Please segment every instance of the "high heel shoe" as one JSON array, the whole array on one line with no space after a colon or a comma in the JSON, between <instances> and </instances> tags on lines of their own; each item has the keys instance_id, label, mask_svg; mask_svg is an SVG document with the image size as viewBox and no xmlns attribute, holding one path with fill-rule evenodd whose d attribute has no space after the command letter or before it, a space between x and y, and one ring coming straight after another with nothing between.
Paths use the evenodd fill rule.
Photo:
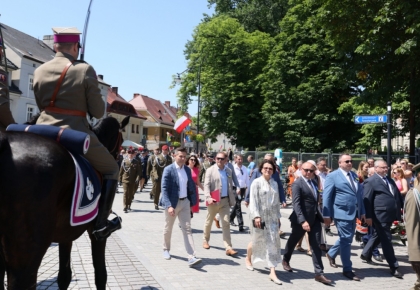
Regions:
<instances>
[{"instance_id":1,"label":"high heel shoe","mask_svg":"<svg viewBox=\"0 0 420 290\"><path fill-rule=\"evenodd\" d=\"M274 282L274 283L278 285L282 285L282 283L277 277L273 277L269 276L269 279Z\"/></svg>"}]
</instances>

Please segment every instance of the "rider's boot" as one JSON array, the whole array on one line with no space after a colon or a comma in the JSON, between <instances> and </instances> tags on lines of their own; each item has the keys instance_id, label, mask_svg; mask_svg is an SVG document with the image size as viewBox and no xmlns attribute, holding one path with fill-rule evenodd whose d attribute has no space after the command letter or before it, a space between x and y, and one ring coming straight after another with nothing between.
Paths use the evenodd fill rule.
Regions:
<instances>
[{"instance_id":1,"label":"rider's boot","mask_svg":"<svg viewBox=\"0 0 420 290\"><path fill-rule=\"evenodd\" d=\"M103 183L99 205L98 213L94 230L93 234L98 241L102 241L109 237L111 233L121 228L121 218L118 216L111 220L108 220L108 217L111 212L114 199L118 182L117 180L105 179Z\"/></svg>"}]
</instances>

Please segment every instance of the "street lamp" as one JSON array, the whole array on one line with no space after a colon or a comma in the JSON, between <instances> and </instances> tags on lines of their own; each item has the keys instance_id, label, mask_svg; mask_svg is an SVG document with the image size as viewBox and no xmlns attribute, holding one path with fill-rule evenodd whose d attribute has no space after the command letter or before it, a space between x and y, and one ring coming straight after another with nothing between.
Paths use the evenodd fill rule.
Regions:
<instances>
[{"instance_id":1,"label":"street lamp","mask_svg":"<svg viewBox=\"0 0 420 290\"><path fill-rule=\"evenodd\" d=\"M218 115L218 111L217 113L216 109L213 109L213 111L211 113L213 117L216 117Z\"/></svg>"},{"instance_id":2,"label":"street lamp","mask_svg":"<svg viewBox=\"0 0 420 290\"><path fill-rule=\"evenodd\" d=\"M387 145L387 163L389 167L388 170L388 176L390 176L391 170L391 130L391 126L392 104L389 100L387 103Z\"/></svg>"}]
</instances>

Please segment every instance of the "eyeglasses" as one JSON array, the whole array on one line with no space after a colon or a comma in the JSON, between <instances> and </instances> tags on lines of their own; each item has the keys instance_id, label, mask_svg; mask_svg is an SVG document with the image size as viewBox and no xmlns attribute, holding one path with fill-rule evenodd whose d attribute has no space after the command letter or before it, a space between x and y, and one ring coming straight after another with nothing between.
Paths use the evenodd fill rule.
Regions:
<instances>
[{"instance_id":1,"label":"eyeglasses","mask_svg":"<svg viewBox=\"0 0 420 290\"><path fill-rule=\"evenodd\" d=\"M348 164L348 163L352 163L352 160L345 160L344 162Z\"/></svg>"},{"instance_id":2,"label":"eyeglasses","mask_svg":"<svg viewBox=\"0 0 420 290\"><path fill-rule=\"evenodd\" d=\"M393 174L397 174L397 172L393 172Z\"/></svg>"},{"instance_id":3,"label":"eyeglasses","mask_svg":"<svg viewBox=\"0 0 420 290\"><path fill-rule=\"evenodd\" d=\"M194 159L190 159L190 161L196 162L198 160Z\"/></svg>"},{"instance_id":4,"label":"eyeglasses","mask_svg":"<svg viewBox=\"0 0 420 290\"><path fill-rule=\"evenodd\" d=\"M216 157L216 160L222 161L220 160L225 160L225 158L222 158Z\"/></svg>"},{"instance_id":5,"label":"eyeglasses","mask_svg":"<svg viewBox=\"0 0 420 290\"><path fill-rule=\"evenodd\" d=\"M264 170L267 170L272 171L274 169L270 167L263 167Z\"/></svg>"},{"instance_id":6,"label":"eyeglasses","mask_svg":"<svg viewBox=\"0 0 420 290\"><path fill-rule=\"evenodd\" d=\"M401 168L401 166L397 166L397 168Z\"/></svg>"},{"instance_id":7,"label":"eyeglasses","mask_svg":"<svg viewBox=\"0 0 420 290\"><path fill-rule=\"evenodd\" d=\"M309 169L301 169L306 172L312 173L316 170Z\"/></svg>"}]
</instances>

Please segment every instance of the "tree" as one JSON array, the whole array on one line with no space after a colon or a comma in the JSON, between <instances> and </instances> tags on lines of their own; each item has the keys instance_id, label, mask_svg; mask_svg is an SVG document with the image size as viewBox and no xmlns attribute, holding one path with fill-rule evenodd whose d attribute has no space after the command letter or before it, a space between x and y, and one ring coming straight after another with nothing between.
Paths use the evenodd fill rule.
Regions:
<instances>
[{"instance_id":1,"label":"tree","mask_svg":"<svg viewBox=\"0 0 420 290\"><path fill-rule=\"evenodd\" d=\"M202 107L199 122L205 126L207 135L211 137L223 133L230 137L233 143L246 147L253 148L261 143L260 138L266 138L260 113L264 100L261 94L261 86L258 78L267 62L269 54L275 41L267 34L257 31L250 33L245 30L238 20L222 15L213 18L198 25L193 34L193 40L187 43L185 54L188 61L188 72L183 75L183 81L178 92L178 99L182 108L187 108L193 96L197 96L199 85L200 89ZM211 112L215 107L218 112L217 118L213 118Z\"/></svg>"},{"instance_id":2,"label":"tree","mask_svg":"<svg viewBox=\"0 0 420 290\"><path fill-rule=\"evenodd\" d=\"M280 140L283 149L295 151L301 149L306 151L321 152L328 147L338 152L351 147L359 136L352 120L352 114L344 111L340 114L337 107L359 92L348 81L340 66L342 56L336 53L331 44L325 40L325 35L316 21L316 17L318 6L310 1L296 1L290 1L291 7L281 22L281 32L276 39L277 44L272 52L262 80L265 103L263 107L263 115L270 132Z\"/></svg>"}]
</instances>

